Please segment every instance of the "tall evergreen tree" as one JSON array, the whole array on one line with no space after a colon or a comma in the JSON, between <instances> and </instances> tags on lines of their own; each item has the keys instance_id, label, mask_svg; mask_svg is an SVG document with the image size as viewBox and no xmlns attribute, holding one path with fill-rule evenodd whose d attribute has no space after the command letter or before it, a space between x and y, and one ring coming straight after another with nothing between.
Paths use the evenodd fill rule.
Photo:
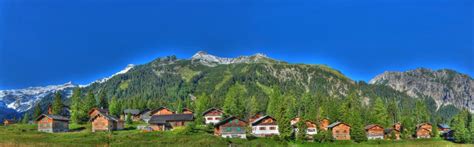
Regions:
<instances>
[{"instance_id":1,"label":"tall evergreen tree","mask_svg":"<svg viewBox=\"0 0 474 147\"><path fill-rule=\"evenodd\" d=\"M98 104L98 107L104 109L108 108L108 102L106 93L102 91L101 93L100 91L100 93L97 100Z\"/></svg>"},{"instance_id":2,"label":"tall evergreen tree","mask_svg":"<svg viewBox=\"0 0 474 147\"><path fill-rule=\"evenodd\" d=\"M454 140L455 142L460 143L466 143L468 139L467 136L468 138L469 133L466 127L465 121L466 119L462 112L458 114L453 118L453 119L451 123L453 131L454 130L455 130L453 134Z\"/></svg>"},{"instance_id":3,"label":"tall evergreen tree","mask_svg":"<svg viewBox=\"0 0 474 147\"><path fill-rule=\"evenodd\" d=\"M390 101L387 107L387 111L388 115L389 125L391 125L400 121L399 110L398 106L395 100L391 100L393 101Z\"/></svg>"},{"instance_id":4,"label":"tall evergreen tree","mask_svg":"<svg viewBox=\"0 0 474 147\"><path fill-rule=\"evenodd\" d=\"M95 97L92 91L88 91L88 92L85 99L83 104L82 111L86 113L89 111L93 108L97 107L97 105Z\"/></svg>"},{"instance_id":5,"label":"tall evergreen tree","mask_svg":"<svg viewBox=\"0 0 474 147\"><path fill-rule=\"evenodd\" d=\"M52 105L52 114L63 115L62 112L64 106L63 105L62 101L62 97L60 93L61 92L56 92L55 94L54 101Z\"/></svg>"},{"instance_id":6,"label":"tall evergreen tree","mask_svg":"<svg viewBox=\"0 0 474 147\"><path fill-rule=\"evenodd\" d=\"M199 115L201 114L209 108L211 107L209 103L209 99L210 100L206 93L202 93L201 95L197 97L195 107L196 114L199 114L197 115L197 120L196 120L198 124L202 124L204 120L203 119L202 115Z\"/></svg>"},{"instance_id":7,"label":"tall evergreen tree","mask_svg":"<svg viewBox=\"0 0 474 147\"><path fill-rule=\"evenodd\" d=\"M252 96L250 100L248 105L246 106L250 107L248 109L247 117L249 117L253 115L254 115L259 112L259 104L255 96Z\"/></svg>"},{"instance_id":8,"label":"tall evergreen tree","mask_svg":"<svg viewBox=\"0 0 474 147\"><path fill-rule=\"evenodd\" d=\"M87 114L81 109L83 103L82 102L81 96L81 92L80 88L75 88L71 97L71 119L72 123L82 123Z\"/></svg>"},{"instance_id":9,"label":"tall evergreen tree","mask_svg":"<svg viewBox=\"0 0 474 147\"><path fill-rule=\"evenodd\" d=\"M25 113L22 119L21 123L25 124L29 124L28 123L30 119L29 115L30 116L28 113Z\"/></svg>"},{"instance_id":10,"label":"tall evergreen tree","mask_svg":"<svg viewBox=\"0 0 474 147\"><path fill-rule=\"evenodd\" d=\"M381 98L380 97L376 97L375 100L372 111L371 110L372 114L371 116L372 118L372 123L378 124L384 126L384 127L388 126L388 117L387 110Z\"/></svg>"},{"instance_id":11,"label":"tall evergreen tree","mask_svg":"<svg viewBox=\"0 0 474 147\"><path fill-rule=\"evenodd\" d=\"M36 103L34 108L33 119L35 119L39 117L42 113L42 111L39 103Z\"/></svg>"},{"instance_id":12,"label":"tall evergreen tree","mask_svg":"<svg viewBox=\"0 0 474 147\"><path fill-rule=\"evenodd\" d=\"M120 106L119 100L118 100L116 96L115 96L111 99L110 104L110 105L108 109L110 114L115 116L119 116L121 111Z\"/></svg>"}]
</instances>

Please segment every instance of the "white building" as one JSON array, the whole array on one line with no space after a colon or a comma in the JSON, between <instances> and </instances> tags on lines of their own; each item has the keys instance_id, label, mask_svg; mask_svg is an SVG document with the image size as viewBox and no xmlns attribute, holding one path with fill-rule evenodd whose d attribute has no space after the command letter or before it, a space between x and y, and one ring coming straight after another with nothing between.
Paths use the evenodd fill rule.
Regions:
<instances>
[{"instance_id":1,"label":"white building","mask_svg":"<svg viewBox=\"0 0 474 147\"><path fill-rule=\"evenodd\" d=\"M252 129L252 133L254 136L261 137L265 137L270 136L277 135L281 134L279 132L278 126L275 119L269 116L264 116L257 119L253 122L251 124Z\"/></svg>"}]
</instances>

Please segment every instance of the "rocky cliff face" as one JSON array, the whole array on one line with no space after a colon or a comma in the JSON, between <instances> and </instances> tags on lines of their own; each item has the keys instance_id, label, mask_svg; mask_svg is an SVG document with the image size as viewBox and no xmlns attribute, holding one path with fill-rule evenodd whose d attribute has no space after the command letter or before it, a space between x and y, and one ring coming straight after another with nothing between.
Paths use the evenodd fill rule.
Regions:
<instances>
[{"instance_id":1,"label":"rocky cliff face","mask_svg":"<svg viewBox=\"0 0 474 147\"><path fill-rule=\"evenodd\" d=\"M466 108L473 112L474 112L474 80L467 75L456 72L452 70L443 69L441 70L433 70L422 68L417 69L404 72L385 72L377 76L368 83L373 84L380 84L389 86L399 91L404 92L413 97L430 97L434 99L439 109L443 105L447 105L452 104L458 108Z\"/></svg>"}]
</instances>

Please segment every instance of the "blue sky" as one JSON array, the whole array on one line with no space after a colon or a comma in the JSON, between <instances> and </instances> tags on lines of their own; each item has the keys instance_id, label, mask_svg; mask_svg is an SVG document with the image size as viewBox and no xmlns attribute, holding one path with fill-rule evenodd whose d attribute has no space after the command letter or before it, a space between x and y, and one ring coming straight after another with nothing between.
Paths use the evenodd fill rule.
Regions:
<instances>
[{"instance_id":1,"label":"blue sky","mask_svg":"<svg viewBox=\"0 0 474 147\"><path fill-rule=\"evenodd\" d=\"M1 0L0 5L0 89L8 89L64 83L70 81L80 84L85 84L100 78L108 76L120 70L130 63L135 64L145 63L158 57L175 54L180 58L188 58L198 51L203 50L219 56L232 57L260 52L274 58L294 63L326 64L341 71L352 79L367 81L384 71L402 71L422 67L437 69L444 68L452 69L474 76L473 19L473 0L355 0L261 1L203 0L199 1L179 0L84 0L67 1L61 0Z\"/></svg>"}]
</instances>

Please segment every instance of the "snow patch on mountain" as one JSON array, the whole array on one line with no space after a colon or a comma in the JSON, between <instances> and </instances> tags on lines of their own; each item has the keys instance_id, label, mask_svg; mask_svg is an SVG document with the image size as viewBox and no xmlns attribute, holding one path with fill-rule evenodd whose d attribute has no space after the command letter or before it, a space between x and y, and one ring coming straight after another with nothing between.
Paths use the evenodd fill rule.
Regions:
<instances>
[{"instance_id":1,"label":"snow patch on mountain","mask_svg":"<svg viewBox=\"0 0 474 147\"><path fill-rule=\"evenodd\" d=\"M94 83L103 83L110 79L111 78L118 75L127 73L129 71L136 66L133 64L128 64L124 69L108 77L100 79L101 80L97 80L89 84L85 85L80 85L80 87L86 87Z\"/></svg>"},{"instance_id":2,"label":"snow patch on mountain","mask_svg":"<svg viewBox=\"0 0 474 147\"><path fill-rule=\"evenodd\" d=\"M229 58L219 57L212 55L209 54L203 51L199 51L191 57L191 60L194 62L198 61L199 62L205 65L210 66L215 66L219 64L227 64L246 63L252 63L260 61L263 59L270 59L270 58L263 54L259 53L256 54L251 56L240 56L236 58Z\"/></svg>"},{"instance_id":3,"label":"snow patch on mountain","mask_svg":"<svg viewBox=\"0 0 474 147\"><path fill-rule=\"evenodd\" d=\"M70 82L64 84L60 85L53 85L42 87L31 87L23 89L9 90L0 90L0 103L8 108L13 109L18 112L24 112L32 108L36 103L40 101L46 96L54 93L58 91L64 91L67 93L66 97L70 97L72 93L72 89L78 86Z\"/></svg>"}]
</instances>

